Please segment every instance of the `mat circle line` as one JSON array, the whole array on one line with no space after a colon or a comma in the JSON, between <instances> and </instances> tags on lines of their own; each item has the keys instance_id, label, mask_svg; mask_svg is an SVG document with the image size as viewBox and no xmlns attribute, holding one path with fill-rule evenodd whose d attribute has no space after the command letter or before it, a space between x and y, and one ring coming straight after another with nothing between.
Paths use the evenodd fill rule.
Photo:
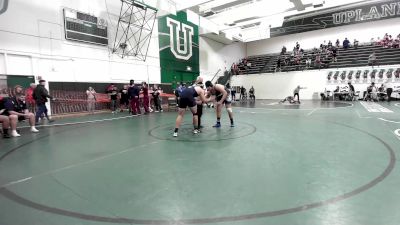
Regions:
<instances>
[{"instance_id":1,"label":"mat circle line","mask_svg":"<svg viewBox=\"0 0 400 225\"><path fill-rule=\"evenodd\" d=\"M381 182L390 175L394 168L396 163L396 156L394 150L384 141L375 135L363 130L347 125L335 122L330 123L346 127L358 131L367 135L381 143L386 149L389 154L390 158L389 162L384 171L378 176L369 182L351 191L329 199L307 204L300 206L286 209L234 216L189 219L171 220L153 219L139 219L116 217L110 217L98 216L52 207L29 200L15 193L4 187L0 189L0 194L8 199L26 206L37 210L55 214L84 220L100 222L106 222L120 224L129 223L133 224L156 225L172 225L193 224L229 222L249 220L261 218L278 216L288 214L300 212L328 205L351 198L370 189ZM29 143L25 143L24 145L16 148L5 154L5 157L0 157L0 162L6 158L14 152ZM33 140L30 143L37 141Z\"/></svg>"}]
</instances>

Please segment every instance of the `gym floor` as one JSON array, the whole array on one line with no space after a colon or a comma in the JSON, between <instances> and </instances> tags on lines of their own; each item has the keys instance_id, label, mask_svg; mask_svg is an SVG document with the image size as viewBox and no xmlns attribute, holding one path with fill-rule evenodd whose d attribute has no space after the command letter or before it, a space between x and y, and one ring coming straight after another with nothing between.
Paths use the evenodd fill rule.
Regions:
<instances>
[{"instance_id":1,"label":"gym floor","mask_svg":"<svg viewBox=\"0 0 400 225\"><path fill-rule=\"evenodd\" d=\"M171 137L177 112L154 113L144 116L130 118L127 113L105 114L58 120L50 126L39 127L41 133L31 134L27 128L21 128L22 138L0 139L0 225L53 225L164 224L299 225L345 224L358 225L398 225L400 220L400 168L396 165L399 149L400 109L400 103L337 102L303 101L301 105L279 104L275 101L260 101L253 103L236 103L234 110L236 127L230 129L228 117L224 109L221 129L211 128L215 121L214 109L206 109L202 120L205 127L201 134L192 134L191 115L188 111L185 115L185 122L177 138Z\"/></svg>"}]
</instances>

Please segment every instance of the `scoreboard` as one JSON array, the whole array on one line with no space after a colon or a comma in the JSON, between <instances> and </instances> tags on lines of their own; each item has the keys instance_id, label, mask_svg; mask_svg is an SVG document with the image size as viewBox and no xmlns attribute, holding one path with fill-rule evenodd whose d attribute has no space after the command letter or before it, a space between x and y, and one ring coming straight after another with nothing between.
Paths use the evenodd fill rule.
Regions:
<instances>
[{"instance_id":1,"label":"scoreboard","mask_svg":"<svg viewBox=\"0 0 400 225\"><path fill-rule=\"evenodd\" d=\"M108 45L108 37L107 24L106 20L87 14L77 11L72 9L64 8L64 23L65 37L67 40L71 40L89 43L101 45Z\"/></svg>"}]
</instances>

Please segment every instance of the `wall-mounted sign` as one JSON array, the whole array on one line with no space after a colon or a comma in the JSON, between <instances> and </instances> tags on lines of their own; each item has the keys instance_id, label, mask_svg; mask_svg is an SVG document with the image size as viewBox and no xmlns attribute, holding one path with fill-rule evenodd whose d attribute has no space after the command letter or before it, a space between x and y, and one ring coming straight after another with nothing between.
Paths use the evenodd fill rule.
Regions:
<instances>
[{"instance_id":1,"label":"wall-mounted sign","mask_svg":"<svg viewBox=\"0 0 400 225\"><path fill-rule=\"evenodd\" d=\"M65 36L67 40L71 40L85 42L95 44L104 45L108 45L108 39L107 24L106 20L98 18L97 17L80 12L71 9L65 8L64 10Z\"/></svg>"},{"instance_id":2,"label":"wall-mounted sign","mask_svg":"<svg viewBox=\"0 0 400 225\"><path fill-rule=\"evenodd\" d=\"M285 18L282 27L275 28L271 28L271 37L274 37L304 32L347 25L394 18L399 17L400 15L400 0L392 0L390 1L386 1L360 5L356 7L350 7L338 10L328 9L329 13L323 13L318 15L299 17L299 15Z\"/></svg>"}]
</instances>

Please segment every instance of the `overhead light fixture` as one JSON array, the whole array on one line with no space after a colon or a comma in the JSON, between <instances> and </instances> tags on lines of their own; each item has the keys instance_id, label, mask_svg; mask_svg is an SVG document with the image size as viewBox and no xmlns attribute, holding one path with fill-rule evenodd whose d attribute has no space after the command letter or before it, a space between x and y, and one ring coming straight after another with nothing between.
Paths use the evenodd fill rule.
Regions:
<instances>
[{"instance_id":1,"label":"overhead light fixture","mask_svg":"<svg viewBox=\"0 0 400 225\"><path fill-rule=\"evenodd\" d=\"M8 0L0 0L0 14L4 13L7 9L8 7Z\"/></svg>"}]
</instances>

